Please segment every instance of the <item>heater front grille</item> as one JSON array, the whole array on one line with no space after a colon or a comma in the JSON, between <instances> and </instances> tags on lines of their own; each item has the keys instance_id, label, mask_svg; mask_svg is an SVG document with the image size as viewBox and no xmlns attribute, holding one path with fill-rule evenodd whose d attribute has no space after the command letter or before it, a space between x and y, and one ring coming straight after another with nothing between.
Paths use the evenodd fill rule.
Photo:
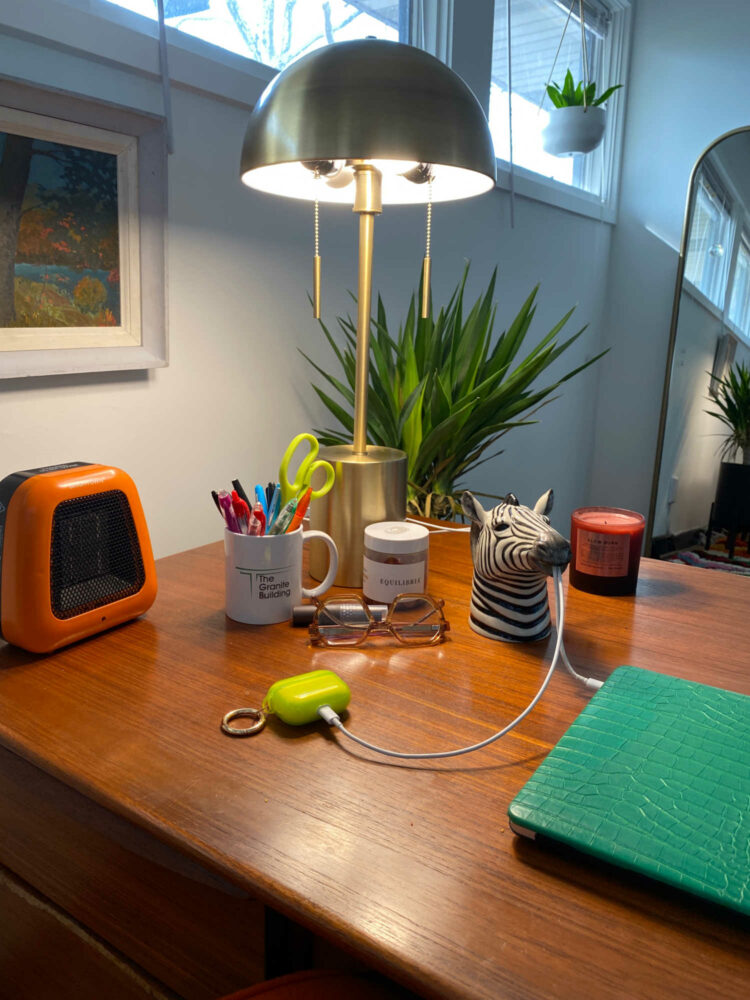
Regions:
<instances>
[{"instance_id":1,"label":"heater front grille","mask_svg":"<svg viewBox=\"0 0 750 1000\"><path fill-rule=\"evenodd\" d=\"M54 616L60 619L67 619L137 593L144 586L145 574L135 525L126 494L119 490L105 492L64 501L57 506L53 514L51 549L51 605Z\"/></svg>"}]
</instances>

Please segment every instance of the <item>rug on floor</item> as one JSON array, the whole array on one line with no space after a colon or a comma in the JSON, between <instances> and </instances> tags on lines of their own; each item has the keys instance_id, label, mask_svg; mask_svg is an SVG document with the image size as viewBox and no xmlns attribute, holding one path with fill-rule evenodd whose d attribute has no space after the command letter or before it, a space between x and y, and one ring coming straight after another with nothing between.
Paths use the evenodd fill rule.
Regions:
<instances>
[{"instance_id":1,"label":"rug on floor","mask_svg":"<svg viewBox=\"0 0 750 1000\"><path fill-rule=\"evenodd\" d=\"M724 537L720 536L713 540L710 550L685 550L662 557L667 561L680 562L691 566L733 573L739 575L750 576L750 559L748 552L747 542L738 539L735 546L734 559L730 561Z\"/></svg>"}]
</instances>

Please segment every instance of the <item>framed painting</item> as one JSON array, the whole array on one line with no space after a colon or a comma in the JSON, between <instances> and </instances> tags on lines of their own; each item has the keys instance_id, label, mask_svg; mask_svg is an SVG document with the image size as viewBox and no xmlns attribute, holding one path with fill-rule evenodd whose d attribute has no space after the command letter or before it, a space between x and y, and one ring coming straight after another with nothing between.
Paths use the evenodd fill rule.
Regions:
<instances>
[{"instance_id":1,"label":"framed painting","mask_svg":"<svg viewBox=\"0 0 750 1000\"><path fill-rule=\"evenodd\" d=\"M0 377L151 368L167 365L165 258L166 187L166 133L164 119L67 93L36 87L14 80L0 78Z\"/></svg>"}]
</instances>

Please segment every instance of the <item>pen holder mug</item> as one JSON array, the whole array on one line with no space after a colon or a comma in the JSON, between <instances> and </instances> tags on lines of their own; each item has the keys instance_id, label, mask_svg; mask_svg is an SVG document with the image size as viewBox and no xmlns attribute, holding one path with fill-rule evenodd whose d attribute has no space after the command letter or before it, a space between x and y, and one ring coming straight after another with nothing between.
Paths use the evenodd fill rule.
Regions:
<instances>
[{"instance_id":1,"label":"pen holder mug","mask_svg":"<svg viewBox=\"0 0 750 1000\"><path fill-rule=\"evenodd\" d=\"M300 527L291 533L257 536L240 534L224 529L226 615L236 621L249 624L272 624L291 620L293 608L300 604L301 598L319 596L333 584L338 568L338 552L333 539L322 531L304 530ZM302 572L303 542L313 538L320 538L329 549L329 565L327 574L319 585L311 589L302 588Z\"/></svg>"}]
</instances>

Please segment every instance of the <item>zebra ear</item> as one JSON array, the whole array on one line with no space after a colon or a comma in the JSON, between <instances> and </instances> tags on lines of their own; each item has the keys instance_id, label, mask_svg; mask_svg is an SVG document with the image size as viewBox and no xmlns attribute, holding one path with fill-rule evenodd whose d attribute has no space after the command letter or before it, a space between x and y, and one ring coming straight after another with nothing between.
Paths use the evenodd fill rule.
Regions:
<instances>
[{"instance_id":1,"label":"zebra ear","mask_svg":"<svg viewBox=\"0 0 750 1000\"><path fill-rule=\"evenodd\" d=\"M534 506L534 511L536 514L544 516L549 514L552 510L554 498L553 489L549 489L546 493L541 496Z\"/></svg>"},{"instance_id":2,"label":"zebra ear","mask_svg":"<svg viewBox=\"0 0 750 1000\"><path fill-rule=\"evenodd\" d=\"M461 501L462 510L469 520L476 524L481 528L487 522L489 515L470 491L465 491L462 496Z\"/></svg>"}]
</instances>

